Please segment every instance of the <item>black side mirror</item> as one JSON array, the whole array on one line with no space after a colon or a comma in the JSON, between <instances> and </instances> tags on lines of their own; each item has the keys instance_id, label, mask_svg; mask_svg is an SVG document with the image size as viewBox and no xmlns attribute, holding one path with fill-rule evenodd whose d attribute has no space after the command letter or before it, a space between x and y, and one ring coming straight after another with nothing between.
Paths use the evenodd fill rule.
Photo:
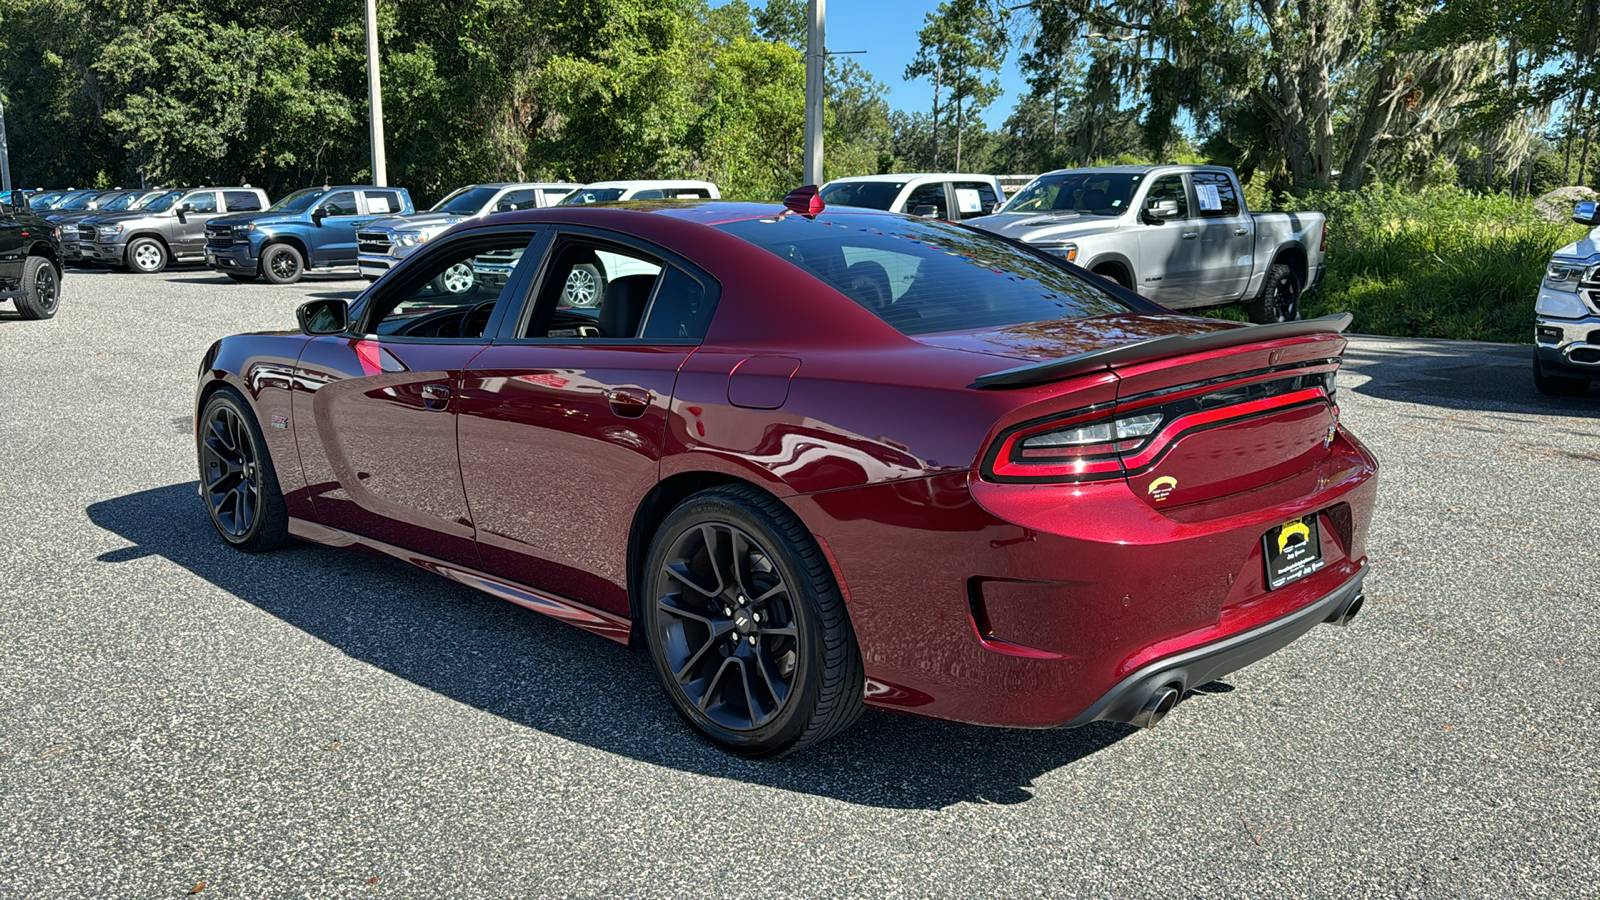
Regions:
<instances>
[{"instance_id":1,"label":"black side mirror","mask_svg":"<svg viewBox=\"0 0 1600 900\"><path fill-rule=\"evenodd\" d=\"M911 214L918 217L931 218L938 217L938 207L930 204L915 206Z\"/></svg>"},{"instance_id":2,"label":"black side mirror","mask_svg":"<svg viewBox=\"0 0 1600 900\"><path fill-rule=\"evenodd\" d=\"M298 307L296 314L299 325L303 333L310 335L320 335L337 334L347 331L349 326L349 304L343 299L319 299L307 302Z\"/></svg>"},{"instance_id":3,"label":"black side mirror","mask_svg":"<svg viewBox=\"0 0 1600 900\"><path fill-rule=\"evenodd\" d=\"M1575 205L1572 220L1579 224L1591 226L1600 225L1600 205L1593 201L1582 201Z\"/></svg>"},{"instance_id":4,"label":"black side mirror","mask_svg":"<svg viewBox=\"0 0 1600 900\"><path fill-rule=\"evenodd\" d=\"M517 209L517 205L508 201L501 201L496 206L496 212L503 212L514 211Z\"/></svg>"},{"instance_id":5,"label":"black side mirror","mask_svg":"<svg viewBox=\"0 0 1600 900\"><path fill-rule=\"evenodd\" d=\"M329 210L325 207L319 207L313 209L311 213L311 217L314 224L320 227L322 223L322 219L329 215Z\"/></svg>"}]
</instances>

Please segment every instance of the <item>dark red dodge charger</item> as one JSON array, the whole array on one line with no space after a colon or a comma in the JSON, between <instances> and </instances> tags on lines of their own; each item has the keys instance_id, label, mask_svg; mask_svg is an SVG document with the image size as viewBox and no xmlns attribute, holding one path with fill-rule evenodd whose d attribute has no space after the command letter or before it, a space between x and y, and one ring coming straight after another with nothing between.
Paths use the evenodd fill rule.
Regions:
<instances>
[{"instance_id":1,"label":"dark red dodge charger","mask_svg":"<svg viewBox=\"0 0 1600 900\"><path fill-rule=\"evenodd\" d=\"M1031 248L949 223L855 210L825 210L800 191L788 205L658 202L509 213L462 225L427 244L351 303L322 298L300 308L300 331L230 336L211 347L200 366L196 422L201 494L223 539L247 552L270 550L293 538L378 551L649 652L670 701L701 734L736 754L774 757L845 729L866 705L985 725L1039 728L1109 721L1154 725L1188 689L1274 652L1320 623L1347 623L1360 607L1377 461L1339 422L1335 385L1349 316L1254 327L1176 314Z\"/></svg>"}]
</instances>

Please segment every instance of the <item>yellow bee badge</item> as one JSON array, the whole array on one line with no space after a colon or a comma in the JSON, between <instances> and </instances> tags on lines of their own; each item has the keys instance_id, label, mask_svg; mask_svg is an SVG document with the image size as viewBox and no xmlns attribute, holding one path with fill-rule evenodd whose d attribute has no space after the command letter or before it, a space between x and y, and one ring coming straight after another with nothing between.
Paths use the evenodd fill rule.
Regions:
<instances>
[{"instance_id":1,"label":"yellow bee badge","mask_svg":"<svg viewBox=\"0 0 1600 900\"><path fill-rule=\"evenodd\" d=\"M1152 480L1147 489L1147 494L1158 502L1166 499L1177 486L1177 480L1170 476L1162 476Z\"/></svg>"}]
</instances>

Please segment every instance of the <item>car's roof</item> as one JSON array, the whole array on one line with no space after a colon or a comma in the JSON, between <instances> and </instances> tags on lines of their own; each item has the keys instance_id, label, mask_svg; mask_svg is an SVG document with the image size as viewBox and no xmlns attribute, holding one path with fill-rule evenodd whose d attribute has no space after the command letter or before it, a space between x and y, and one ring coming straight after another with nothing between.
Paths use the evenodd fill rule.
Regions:
<instances>
[{"instance_id":1,"label":"car's roof","mask_svg":"<svg viewBox=\"0 0 1600 900\"><path fill-rule=\"evenodd\" d=\"M493 188L497 189L529 187L570 187L575 188L581 186L575 183L567 182L544 182L512 182L478 183L464 185L455 190L475 188Z\"/></svg>"},{"instance_id":2,"label":"car's roof","mask_svg":"<svg viewBox=\"0 0 1600 900\"><path fill-rule=\"evenodd\" d=\"M1054 170L1042 174L1047 175L1057 175L1071 173L1141 174L1164 169L1178 169L1186 171L1226 172L1230 171L1227 166L1194 164L1169 163L1165 164L1147 164L1076 167Z\"/></svg>"},{"instance_id":3,"label":"car's roof","mask_svg":"<svg viewBox=\"0 0 1600 900\"><path fill-rule=\"evenodd\" d=\"M585 189L616 188L658 188L681 187L716 187L711 182L702 180L621 180L590 183L581 186Z\"/></svg>"},{"instance_id":4,"label":"car's roof","mask_svg":"<svg viewBox=\"0 0 1600 900\"><path fill-rule=\"evenodd\" d=\"M963 173L908 173L894 174L890 173L842 177L830 180L827 184L866 182L904 182L919 179L952 179L993 180L995 176L979 174Z\"/></svg>"},{"instance_id":5,"label":"car's roof","mask_svg":"<svg viewBox=\"0 0 1600 900\"><path fill-rule=\"evenodd\" d=\"M623 216L647 216L653 219L666 218L706 226L712 226L728 222L773 217L787 212L781 204L701 199L623 201L573 206L561 206L501 213L459 227L481 227L485 225L562 222L594 222L597 213L617 224L627 221ZM838 215L893 216L897 214L871 209L840 206L826 208L821 215Z\"/></svg>"}]
</instances>

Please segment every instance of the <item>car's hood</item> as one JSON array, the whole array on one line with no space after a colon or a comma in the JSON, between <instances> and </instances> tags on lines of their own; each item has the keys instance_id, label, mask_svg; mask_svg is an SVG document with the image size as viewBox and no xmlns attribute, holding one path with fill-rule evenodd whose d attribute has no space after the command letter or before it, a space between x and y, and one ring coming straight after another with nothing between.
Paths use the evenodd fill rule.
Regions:
<instances>
[{"instance_id":1,"label":"car's hood","mask_svg":"<svg viewBox=\"0 0 1600 900\"><path fill-rule=\"evenodd\" d=\"M89 218L97 224L125 223L137 220L159 218L162 214L134 211L127 211L103 213L96 211Z\"/></svg>"},{"instance_id":2,"label":"car's hood","mask_svg":"<svg viewBox=\"0 0 1600 900\"><path fill-rule=\"evenodd\" d=\"M89 218L101 215L113 215L120 214L120 210L107 213L103 213L99 210L73 210L75 211L58 212L45 216L45 220L58 225L75 224Z\"/></svg>"},{"instance_id":3,"label":"car's hood","mask_svg":"<svg viewBox=\"0 0 1600 900\"><path fill-rule=\"evenodd\" d=\"M258 227L289 224L305 224L305 218L303 214L287 214L258 212L219 217L210 221L207 226L225 226L229 227L254 224Z\"/></svg>"},{"instance_id":4,"label":"car's hood","mask_svg":"<svg viewBox=\"0 0 1600 900\"><path fill-rule=\"evenodd\" d=\"M364 230L418 231L439 231L474 217L450 213L436 212L425 212L407 216L395 216L378 220L367 226Z\"/></svg>"},{"instance_id":5,"label":"car's hood","mask_svg":"<svg viewBox=\"0 0 1600 900\"><path fill-rule=\"evenodd\" d=\"M1054 240L1085 237L1119 230L1123 225L1121 218L1080 214L1075 212L1003 213L966 220L966 224L1019 241L1031 243L1046 239Z\"/></svg>"},{"instance_id":6,"label":"car's hood","mask_svg":"<svg viewBox=\"0 0 1600 900\"><path fill-rule=\"evenodd\" d=\"M945 348L1027 361L1047 361L1166 336L1196 334L1242 327L1241 323L1174 314L1131 312L1071 320L1056 320L1030 323L983 331L921 335L914 338L922 343Z\"/></svg>"},{"instance_id":7,"label":"car's hood","mask_svg":"<svg viewBox=\"0 0 1600 900\"><path fill-rule=\"evenodd\" d=\"M1595 227L1583 238L1559 249L1553 254L1554 259L1567 260L1582 262L1600 254L1600 227Z\"/></svg>"}]
</instances>

